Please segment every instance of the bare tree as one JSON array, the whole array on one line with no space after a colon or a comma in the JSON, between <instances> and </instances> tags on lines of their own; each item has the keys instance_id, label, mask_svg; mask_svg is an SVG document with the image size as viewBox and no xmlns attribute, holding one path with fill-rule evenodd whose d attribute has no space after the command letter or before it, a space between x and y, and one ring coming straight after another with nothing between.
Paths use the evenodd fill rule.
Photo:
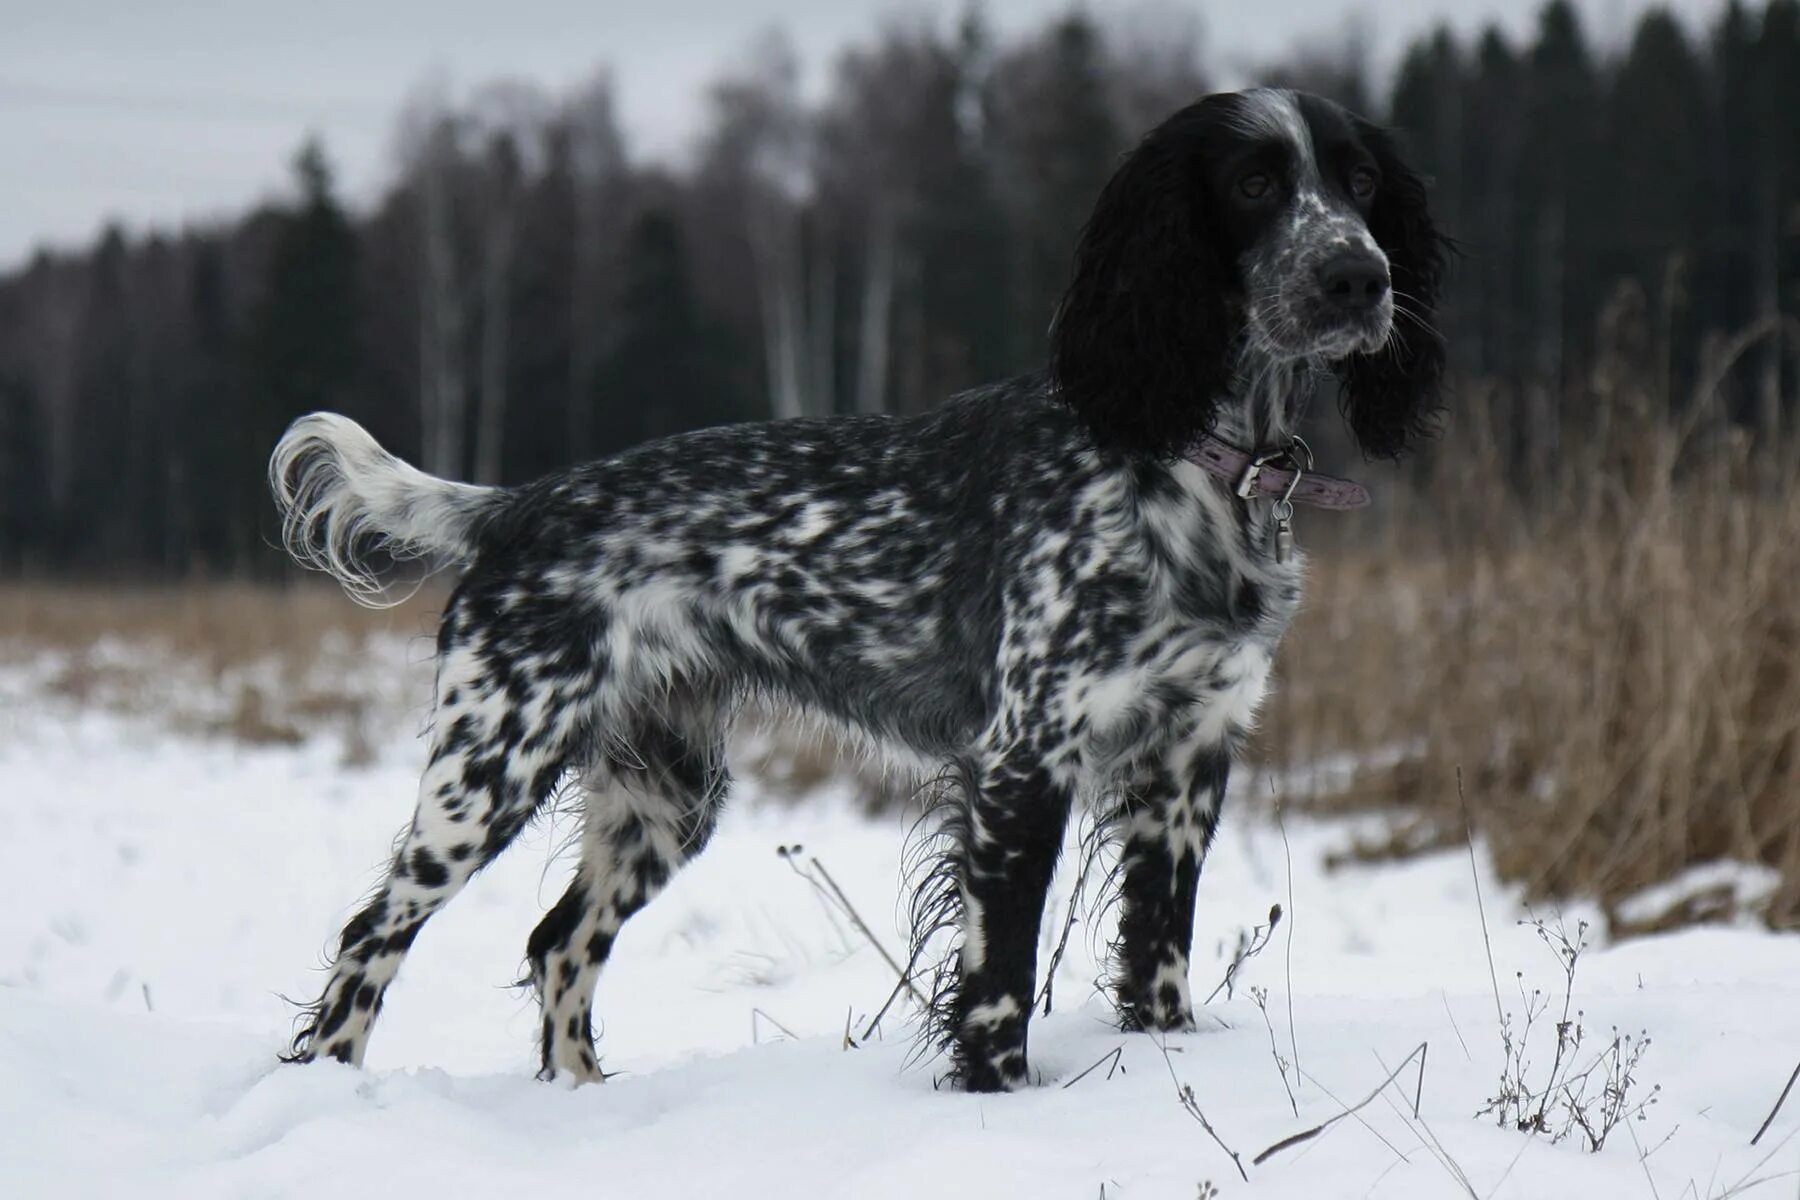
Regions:
<instances>
[{"instance_id":1,"label":"bare tree","mask_svg":"<svg viewBox=\"0 0 1800 1200\"><path fill-rule=\"evenodd\" d=\"M1109 76L1115 75L1104 36L1089 17L1075 9L1040 34L1011 48L997 60L992 77L993 149L1010 238L1010 258L1013 358L1020 363L1040 360L1046 347L1048 326L1067 283L1076 237L1130 136L1121 127Z\"/></svg>"},{"instance_id":2,"label":"bare tree","mask_svg":"<svg viewBox=\"0 0 1800 1200\"><path fill-rule=\"evenodd\" d=\"M889 353L896 268L897 222L894 203L878 198L871 208L866 236L867 253L863 278L856 400L857 412L878 413L886 410L885 391L889 367Z\"/></svg>"},{"instance_id":3,"label":"bare tree","mask_svg":"<svg viewBox=\"0 0 1800 1200\"><path fill-rule=\"evenodd\" d=\"M465 364L466 297L458 252L455 193L460 165L458 121L450 106L447 80L434 76L409 99L401 120L399 140L406 180L416 196L422 265L419 334L420 425L424 469L437 474L460 475L463 469L467 395Z\"/></svg>"},{"instance_id":4,"label":"bare tree","mask_svg":"<svg viewBox=\"0 0 1800 1200\"><path fill-rule=\"evenodd\" d=\"M484 210L479 246L481 283L480 386L477 414L474 473L477 482L494 484L500 480L507 397L511 284L517 245L517 228L524 177L541 171L541 138L549 103L539 90L523 83L491 84L476 95L473 105L472 134L482 142L483 182L478 199Z\"/></svg>"},{"instance_id":5,"label":"bare tree","mask_svg":"<svg viewBox=\"0 0 1800 1200\"><path fill-rule=\"evenodd\" d=\"M603 71L595 74L564 103L560 118L569 147L568 186L572 189L573 231L571 254L568 423L571 456L586 457L594 445L595 385L606 337L601 318L605 309L604 250L615 239L620 207L617 197L627 173L625 149L618 125L611 76Z\"/></svg>"},{"instance_id":6,"label":"bare tree","mask_svg":"<svg viewBox=\"0 0 1800 1200\"><path fill-rule=\"evenodd\" d=\"M494 136L488 167L489 208L482 233L480 379L475 454L475 481L490 484L499 482L507 391L507 364L510 302L509 291L516 238L519 165L512 138L504 133Z\"/></svg>"},{"instance_id":7,"label":"bare tree","mask_svg":"<svg viewBox=\"0 0 1800 1200\"><path fill-rule=\"evenodd\" d=\"M776 417L791 417L825 409L829 398L808 395L816 370L808 373L808 320L829 320L829 313L807 313L805 212L811 192L811 124L798 94L798 58L789 40L777 30L759 36L741 70L713 86L713 121L703 152L703 171L719 186L737 193L754 270L771 408Z\"/></svg>"},{"instance_id":8,"label":"bare tree","mask_svg":"<svg viewBox=\"0 0 1800 1200\"><path fill-rule=\"evenodd\" d=\"M807 311L807 347L808 371L806 389L812 411L823 414L835 408L836 382L836 357L837 269L830 250L834 243L824 210L814 204L808 225L810 252L807 256L808 284Z\"/></svg>"},{"instance_id":9,"label":"bare tree","mask_svg":"<svg viewBox=\"0 0 1800 1200\"><path fill-rule=\"evenodd\" d=\"M916 241L928 183L948 176L936 166L957 153L956 110L960 101L955 54L926 21L898 19L889 22L876 46L844 54L819 130L817 171L821 207L833 211L857 252L854 264L856 317L854 406L859 413L883 412L895 407L891 384L896 373L922 379L921 364L895 360L896 332L902 315L913 312L921 300L902 294L909 281L918 282ZM910 353L922 353L922 337L907 338Z\"/></svg>"}]
</instances>

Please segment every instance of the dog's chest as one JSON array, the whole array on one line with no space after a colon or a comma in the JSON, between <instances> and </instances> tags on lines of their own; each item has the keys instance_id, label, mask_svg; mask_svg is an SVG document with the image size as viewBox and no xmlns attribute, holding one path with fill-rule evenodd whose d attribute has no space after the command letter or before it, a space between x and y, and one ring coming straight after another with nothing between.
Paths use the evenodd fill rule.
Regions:
<instances>
[{"instance_id":1,"label":"dog's chest","mask_svg":"<svg viewBox=\"0 0 1800 1200\"><path fill-rule=\"evenodd\" d=\"M1297 554L1278 560L1268 502L1258 501L1246 506L1192 463L1176 463L1138 498L1131 521L1119 523L1138 548L1119 547L1123 560L1136 562L1143 578L1145 625L1190 630L1205 642L1244 641L1278 642L1297 609L1303 561Z\"/></svg>"},{"instance_id":2,"label":"dog's chest","mask_svg":"<svg viewBox=\"0 0 1800 1200\"><path fill-rule=\"evenodd\" d=\"M1069 730L1087 744L1089 761L1135 756L1149 742L1169 737L1222 743L1250 727L1267 687L1275 650L1298 605L1301 562L1277 563L1265 532L1210 481L1181 463L1149 494L1132 496L1097 527L1107 530L1105 555L1122 577L1092 624L1113 637L1097 637L1091 653L1077 657L1064 697Z\"/></svg>"}]
</instances>

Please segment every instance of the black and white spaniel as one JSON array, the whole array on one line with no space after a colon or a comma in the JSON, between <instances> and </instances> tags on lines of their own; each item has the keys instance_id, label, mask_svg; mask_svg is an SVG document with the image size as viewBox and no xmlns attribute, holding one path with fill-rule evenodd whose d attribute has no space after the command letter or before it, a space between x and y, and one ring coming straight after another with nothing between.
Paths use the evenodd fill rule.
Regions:
<instances>
[{"instance_id":1,"label":"black and white spaniel","mask_svg":"<svg viewBox=\"0 0 1800 1200\"><path fill-rule=\"evenodd\" d=\"M1127 1028L1190 1029L1189 955L1197 879L1217 822L1235 747L1251 723L1300 592L1301 562L1288 544L1292 500L1341 498L1355 486L1311 476L1294 424L1317 379L1335 373L1347 422L1367 454L1394 457L1430 424L1445 356L1432 324L1444 253L1421 183L1383 131L1327 101L1283 90L1208 96L1171 116L1123 160L1082 233L1046 371L955 397L927 416L808 419L712 429L665 439L516 488L476 487L430 477L387 454L354 422L325 413L299 419L276 446L270 472L292 553L367 597L376 583L356 556L373 546L465 565L438 632L434 721L414 818L378 892L347 924L324 993L306 1011L290 1057L360 1062L384 993L424 923L505 847L566 777L580 781L586 812L575 879L528 939L529 974L542 1006L541 1075L600 1080L589 1015L597 977L623 924L705 847L730 786L723 748L732 718L749 703L797 711L955 786L943 813L944 860L914 903L919 936L954 922L961 941L942 968L936 1028L962 1087L987 1092L1025 1084L1038 935L1047 887L1073 804L1098 804L1119 843L1120 922L1112 988Z\"/></svg>"}]
</instances>

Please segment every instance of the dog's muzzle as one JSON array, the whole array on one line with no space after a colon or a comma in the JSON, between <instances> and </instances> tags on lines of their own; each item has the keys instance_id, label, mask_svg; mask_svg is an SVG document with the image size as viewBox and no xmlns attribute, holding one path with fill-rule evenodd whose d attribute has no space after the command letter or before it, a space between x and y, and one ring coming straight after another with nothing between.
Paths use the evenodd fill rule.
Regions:
<instances>
[{"instance_id":1,"label":"dog's muzzle","mask_svg":"<svg viewBox=\"0 0 1800 1200\"><path fill-rule=\"evenodd\" d=\"M1378 310L1390 287L1388 265L1384 258L1364 251L1352 251L1333 256L1320 265L1315 273L1320 291L1330 308L1347 315L1365 314Z\"/></svg>"}]
</instances>

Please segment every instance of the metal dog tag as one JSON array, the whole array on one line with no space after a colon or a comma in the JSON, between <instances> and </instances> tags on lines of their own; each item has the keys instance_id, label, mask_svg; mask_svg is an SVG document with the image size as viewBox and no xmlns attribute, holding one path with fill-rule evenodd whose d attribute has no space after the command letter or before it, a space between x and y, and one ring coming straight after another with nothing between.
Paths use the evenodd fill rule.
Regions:
<instances>
[{"instance_id":1,"label":"metal dog tag","mask_svg":"<svg viewBox=\"0 0 1800 1200\"><path fill-rule=\"evenodd\" d=\"M1286 564L1292 559L1294 541L1292 525L1293 507L1292 498L1312 463L1310 448L1296 438L1296 443L1304 453L1304 467L1297 456L1293 458L1293 474L1285 491L1272 508L1272 515L1276 523L1276 560L1278 564Z\"/></svg>"},{"instance_id":2,"label":"metal dog tag","mask_svg":"<svg viewBox=\"0 0 1800 1200\"><path fill-rule=\"evenodd\" d=\"M1275 538L1276 561L1280 564L1287 564L1292 558L1294 541L1292 523L1292 504L1284 500L1277 502L1272 512L1276 523Z\"/></svg>"}]
</instances>

